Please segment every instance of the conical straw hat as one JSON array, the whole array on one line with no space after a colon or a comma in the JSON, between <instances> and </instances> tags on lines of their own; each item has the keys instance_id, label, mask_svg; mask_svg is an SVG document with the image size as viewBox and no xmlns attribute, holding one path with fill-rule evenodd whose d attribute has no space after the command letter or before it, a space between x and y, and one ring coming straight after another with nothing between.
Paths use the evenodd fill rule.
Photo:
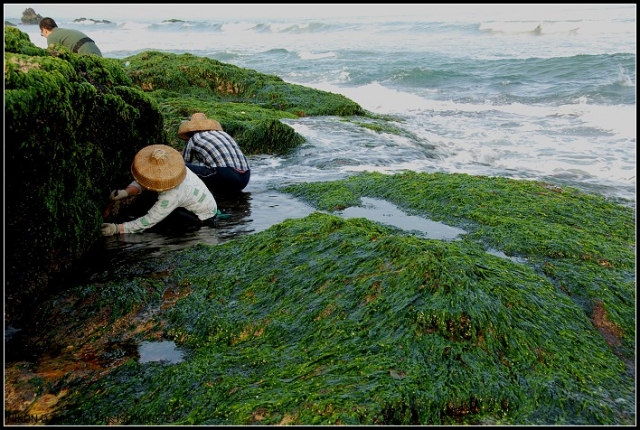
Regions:
<instances>
[{"instance_id":1,"label":"conical straw hat","mask_svg":"<svg viewBox=\"0 0 640 430\"><path fill-rule=\"evenodd\" d=\"M189 121L183 122L179 127L178 133L178 137L183 140L188 140L193 132L199 131L214 130L221 131L222 128L219 122L213 119L207 119L204 113L194 113Z\"/></svg>"},{"instance_id":2,"label":"conical straw hat","mask_svg":"<svg viewBox=\"0 0 640 430\"><path fill-rule=\"evenodd\" d=\"M165 191L176 187L183 181L186 175L186 167L181 154L173 148L167 145L155 144L157 145L150 145L141 149L134 158L131 168L132 175L137 182L145 188L154 191Z\"/></svg>"}]
</instances>

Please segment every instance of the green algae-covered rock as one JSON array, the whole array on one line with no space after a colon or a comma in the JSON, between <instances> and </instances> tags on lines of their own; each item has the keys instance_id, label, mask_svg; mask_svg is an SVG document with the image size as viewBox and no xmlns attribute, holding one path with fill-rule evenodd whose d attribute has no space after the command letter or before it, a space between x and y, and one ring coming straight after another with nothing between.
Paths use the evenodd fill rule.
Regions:
<instances>
[{"instance_id":1,"label":"green algae-covered rock","mask_svg":"<svg viewBox=\"0 0 640 430\"><path fill-rule=\"evenodd\" d=\"M341 95L284 82L281 78L228 64L213 59L195 56L189 53L177 54L154 51L148 51L122 59L132 81L157 99L162 107L169 139L173 146L181 150L185 144L177 139L177 130L181 121L189 118L192 113L202 112L219 121L225 130L231 134L247 154L282 154L304 142L303 138L290 127L279 122L280 119L325 115L346 116L371 115L356 103Z\"/></svg>"},{"instance_id":2,"label":"green algae-covered rock","mask_svg":"<svg viewBox=\"0 0 640 430\"><path fill-rule=\"evenodd\" d=\"M196 99L163 90L157 90L149 94L157 100L164 117L164 124L170 144L181 151L187 142L178 139L177 132L182 121L189 119L194 112L203 112L209 118L214 118L220 122L224 130L232 136L240 146L246 155L265 154L274 154L281 155L304 143L305 139L290 126L280 121L282 119L293 119L298 118L293 114L276 110L263 108L258 105L243 103L227 103L216 101L215 97L211 99Z\"/></svg>"},{"instance_id":3,"label":"green algae-covered rock","mask_svg":"<svg viewBox=\"0 0 640 430\"><path fill-rule=\"evenodd\" d=\"M9 27L5 24L4 48L6 52L20 53L28 55L44 55L44 50L34 45L27 34L21 31L16 27Z\"/></svg>"},{"instance_id":4,"label":"green algae-covered rock","mask_svg":"<svg viewBox=\"0 0 640 430\"><path fill-rule=\"evenodd\" d=\"M291 185L281 189L328 211L355 205L365 196L385 199L412 213L462 227L468 232L451 243L428 239L360 218L346 220L320 211L298 220L288 220L259 233L215 246L203 245L111 270L107 278L74 287L34 310L35 321L48 321L53 329L39 335L33 343L59 353L33 369L30 377L14 365L7 372L21 375L22 387L33 387L36 399L56 397L59 402L48 413L48 424L65 425L143 424L236 425L420 425L449 424L514 425L635 425L635 350L634 215L631 207L576 190L538 182L454 174L408 172L392 175L365 172L340 181ZM185 354L181 363L138 362L127 346L142 341L173 340ZM84 361L89 367L60 376L46 369L74 367L79 357L95 357ZM491 247L503 250L516 261L486 252Z\"/></svg>"},{"instance_id":5,"label":"green algae-covered rock","mask_svg":"<svg viewBox=\"0 0 640 430\"><path fill-rule=\"evenodd\" d=\"M7 298L9 302L21 303L21 297L36 300L34 293L46 285L51 275L63 270L86 251L99 236L99 226L109 190L128 183L131 159L139 149L149 144L166 143L181 151L185 142L177 139L178 124L198 111L218 120L248 154L282 154L304 142L304 138L279 120L307 115L365 115L361 107L343 96L285 83L279 78L188 54L178 55L150 51L123 60L73 54L62 45L41 49L32 44L28 36L17 28L5 26L5 164L17 173L7 176L7 245L11 252L8 262ZM5 316L10 319L14 312L10 310Z\"/></svg>"},{"instance_id":6,"label":"green algae-covered rock","mask_svg":"<svg viewBox=\"0 0 640 430\"><path fill-rule=\"evenodd\" d=\"M130 182L130 163L137 151L146 145L166 142L161 114L155 101L134 86L118 60L73 54L61 45L45 50L32 45L27 35L12 27L5 27L5 135L6 241L6 299L9 304L5 320L15 317L12 306L35 300L51 276L66 268L89 248L100 236L101 215L106 205L109 191Z\"/></svg>"},{"instance_id":7,"label":"green algae-covered rock","mask_svg":"<svg viewBox=\"0 0 640 430\"><path fill-rule=\"evenodd\" d=\"M421 424L526 424L635 425L635 227L633 209L603 198L536 182L472 176L407 172L397 175L366 173L341 181L296 185L283 189L327 212L358 204L362 196L385 198L407 211L464 228L469 233L459 241L443 242L423 239L361 219L346 220L318 212L218 246L200 246L137 265L115 268L104 280L71 288L32 308L35 336L29 344L47 349L48 357L28 366L16 362L7 369L6 411L38 414L46 404L47 424L265 424ZM152 135L161 140L168 134L161 114L174 108L132 83L118 60L78 56L60 48L45 50L30 46L16 29L5 30L5 43L17 48L5 52L6 251L7 293L22 299L86 247L97 230L108 190L127 182L131 157ZM182 363L140 363L120 345L160 339L172 340L187 353ZM225 118L225 127L243 130L247 103L210 104L197 99L224 117L223 105L238 106ZM484 252L491 247L525 260L520 264ZM30 386L29 402L11 394ZM175 105L189 104L173 93Z\"/></svg>"},{"instance_id":8,"label":"green algae-covered rock","mask_svg":"<svg viewBox=\"0 0 640 430\"><path fill-rule=\"evenodd\" d=\"M502 178L479 177L465 174L407 172L400 174L365 173L340 181L291 185L283 189L320 209L331 211L357 205L363 196L382 198L394 203L408 212L463 228L469 232L466 239L481 243L485 247L504 251L507 255L525 258L528 264L555 283L559 289L574 300L611 341L612 349L629 360L635 358L635 316L635 218L633 209L622 202L612 202L601 196L583 193L569 187L559 187L540 182Z\"/></svg>"},{"instance_id":9,"label":"green algae-covered rock","mask_svg":"<svg viewBox=\"0 0 640 430\"><path fill-rule=\"evenodd\" d=\"M423 239L359 218L349 220L317 212L303 219L288 220L259 233L217 246L202 245L178 252L131 280L130 271L116 272L109 283L81 286L63 295L42 317L52 319L75 320L79 315L70 310L74 303L93 303L99 310L111 306L113 316L121 315L127 300L111 298L129 295L128 310L142 304L161 310L154 317L155 324L127 323L111 319L112 326L102 324L78 343L96 343L99 334L113 342L126 337L124 328L150 340L161 337L175 341L186 353L182 363L141 363L131 358L109 373L98 368L93 379L58 381L57 386L75 388L61 399L48 424L65 425L153 425L303 425L566 424L585 425L634 423L634 384L623 361L616 356L579 305L534 267L493 256L471 241L446 242ZM157 297L176 297L170 305Z\"/></svg>"},{"instance_id":10,"label":"green algae-covered rock","mask_svg":"<svg viewBox=\"0 0 640 430\"><path fill-rule=\"evenodd\" d=\"M340 116L362 115L366 112L356 103L341 95L284 82L281 78L228 64L213 59L195 56L189 53L177 54L154 51L148 51L143 53L128 57L122 60L128 63L127 72L134 82L146 91L153 91L162 89L202 98L215 99L225 102L241 102L253 104L259 104L265 108L286 111L299 117L304 116L333 115Z\"/></svg>"}]
</instances>

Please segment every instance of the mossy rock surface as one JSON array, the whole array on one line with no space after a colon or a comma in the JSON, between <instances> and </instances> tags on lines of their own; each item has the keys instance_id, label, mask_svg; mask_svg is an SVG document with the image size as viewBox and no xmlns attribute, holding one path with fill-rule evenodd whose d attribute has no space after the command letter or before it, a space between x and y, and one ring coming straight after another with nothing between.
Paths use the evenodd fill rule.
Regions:
<instances>
[{"instance_id":1,"label":"mossy rock surface","mask_svg":"<svg viewBox=\"0 0 640 430\"><path fill-rule=\"evenodd\" d=\"M10 173L5 177L6 197L6 228L7 266L6 297L11 305L4 319L16 317L17 308L36 299L46 286L50 276L67 268L100 238L101 215L106 205L109 191L130 182L130 163L137 151L146 145L166 141L162 116L155 101L133 85L118 60L74 54L60 45L46 50L33 46L26 35L15 28L5 27L5 163Z\"/></svg>"},{"instance_id":2,"label":"mossy rock surface","mask_svg":"<svg viewBox=\"0 0 640 430\"><path fill-rule=\"evenodd\" d=\"M173 340L188 353L182 363L139 363L132 359L92 384L71 383L77 390L64 398L51 424L124 424L269 425L286 424L309 425L558 424L620 424L633 405L634 387L623 362L616 356L582 309L550 281L531 267L487 254L481 247L468 241L445 242L422 239L361 219L348 219L317 212L303 219L288 220L265 231L218 246L203 245L177 252L146 275L127 280L123 271L109 284L83 286L68 294L75 300L113 305L108 298L153 289L156 294L134 294L157 308L162 289L178 291L179 299L156 314L146 334Z\"/></svg>"},{"instance_id":3,"label":"mossy rock surface","mask_svg":"<svg viewBox=\"0 0 640 430\"><path fill-rule=\"evenodd\" d=\"M111 271L108 278L70 289L36 311L39 320L51 322L55 329L39 337L37 344L61 354L50 359L61 369L77 355L89 355L111 364L46 380L60 398L49 424L72 425L136 424L231 425L457 425L627 425L635 423L635 339L633 265L633 211L628 207L571 189L538 182L460 175L409 173L392 175L365 173L340 181L294 185L283 189L329 210L356 205L362 196L384 198L409 211L465 228L466 236L450 242L427 239L361 218L346 219L322 212L277 224L264 231L216 246L202 245ZM182 363L143 362L123 353L115 361L109 345L161 339L174 341L186 354ZM488 247L497 246L514 216L526 232L547 230L546 236L510 230L508 254L523 257L520 263L485 252ZM574 253L575 241L566 240L566 228L584 217L577 239L583 243L582 253Z\"/></svg>"},{"instance_id":4,"label":"mossy rock surface","mask_svg":"<svg viewBox=\"0 0 640 430\"><path fill-rule=\"evenodd\" d=\"M313 114L334 115L357 115L364 112L358 105L342 96L286 83L279 78L188 54L178 55L150 51L123 60L73 54L62 44L41 49L31 43L29 36L15 27L5 26L5 162L16 175L7 176L7 245L12 251L8 260L7 295L11 308L5 315L5 321L10 320L45 288L52 275L64 270L85 253L100 236L99 230L109 191L126 185L130 180L130 163L137 151L148 144L166 143L181 151L186 143L176 138L179 124L196 112L203 112L221 122L225 130L236 139L246 154L283 154L303 143L304 138L280 120Z\"/></svg>"},{"instance_id":5,"label":"mossy rock surface","mask_svg":"<svg viewBox=\"0 0 640 430\"><path fill-rule=\"evenodd\" d=\"M185 143L177 139L177 130L181 121L187 120L194 112L203 112L209 117L218 120L225 131L232 135L247 155L258 154L282 154L304 143L304 138L287 125L280 122L283 118L291 119L308 116L374 116L353 101L341 95L284 82L281 78L228 64L213 59L195 56L189 53L179 54L150 51L121 59L126 71L134 83L154 97L161 106L165 119L165 128L172 146L182 150Z\"/></svg>"},{"instance_id":6,"label":"mossy rock surface","mask_svg":"<svg viewBox=\"0 0 640 430\"><path fill-rule=\"evenodd\" d=\"M356 103L341 95L285 82L279 77L270 75L224 63L214 59L187 54L177 54L154 51L147 51L122 59L127 64L127 72L134 82L146 91L166 90L198 98L215 99L224 102L241 102L260 105L268 109L285 111L300 117L307 116L330 115L343 116L364 115L366 111Z\"/></svg>"},{"instance_id":7,"label":"mossy rock surface","mask_svg":"<svg viewBox=\"0 0 640 430\"><path fill-rule=\"evenodd\" d=\"M339 181L290 185L282 189L322 210L333 211L360 204L360 198L364 196L380 198L390 201L409 213L440 221L469 231L464 240L480 243L486 248L498 249L509 255L523 258L542 275L548 277L560 290L573 299L594 322L604 313L608 319L597 323L607 335L615 334L614 349L629 359L635 357L635 251L635 216L633 208L597 195L588 194L569 187L559 187L544 182L475 176L464 174L407 172L394 175L364 173Z\"/></svg>"},{"instance_id":8,"label":"mossy rock surface","mask_svg":"<svg viewBox=\"0 0 640 430\"><path fill-rule=\"evenodd\" d=\"M266 154L283 155L304 143L305 138L288 125L280 121L284 119L293 119L298 118L293 114L282 111L263 108L258 105L245 103L219 102L214 100L194 99L161 90L150 93L158 102L164 118L164 125L170 144L178 150L183 150L187 142L179 139L177 133L181 122L189 119L194 112L202 112L208 117L219 121L224 131L230 134L238 144L246 155Z\"/></svg>"}]
</instances>

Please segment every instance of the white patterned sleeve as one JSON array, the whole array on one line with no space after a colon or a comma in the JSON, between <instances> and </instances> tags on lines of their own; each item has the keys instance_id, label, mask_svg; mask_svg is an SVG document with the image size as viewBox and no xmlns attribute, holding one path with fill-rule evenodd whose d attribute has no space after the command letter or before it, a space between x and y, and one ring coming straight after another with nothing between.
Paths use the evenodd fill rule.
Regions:
<instances>
[{"instance_id":1,"label":"white patterned sleeve","mask_svg":"<svg viewBox=\"0 0 640 430\"><path fill-rule=\"evenodd\" d=\"M158 223L168 216L171 212L177 208L179 204L179 190L175 188L164 192L159 193L157 202L153 206L145 215L132 221L123 223L124 233L138 233L150 228Z\"/></svg>"}]
</instances>

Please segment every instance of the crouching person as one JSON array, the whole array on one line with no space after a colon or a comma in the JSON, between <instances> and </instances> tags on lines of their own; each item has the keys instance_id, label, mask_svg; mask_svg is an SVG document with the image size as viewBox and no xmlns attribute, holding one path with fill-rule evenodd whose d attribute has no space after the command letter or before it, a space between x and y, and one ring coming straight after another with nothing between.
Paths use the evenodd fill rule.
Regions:
<instances>
[{"instance_id":1,"label":"crouching person","mask_svg":"<svg viewBox=\"0 0 640 430\"><path fill-rule=\"evenodd\" d=\"M189 121L183 122L178 128L178 137L183 140L187 140L183 157L188 168L199 176L213 193L236 193L244 189L249 182L251 173L248 160L235 140L223 130L220 123L216 120L207 118L204 113L194 113Z\"/></svg>"},{"instance_id":2,"label":"crouching person","mask_svg":"<svg viewBox=\"0 0 640 430\"><path fill-rule=\"evenodd\" d=\"M211 192L197 175L187 168L181 154L170 146L164 145L150 145L140 150L134 158L131 169L134 180L123 190L113 190L110 195L110 200L118 200L148 190L159 192L157 201L146 214L134 220L119 224L109 223L102 223L102 236L130 233L138 233L150 228L171 215L179 214L187 222L193 222L215 226L215 217L218 212L216 202Z\"/></svg>"}]
</instances>

